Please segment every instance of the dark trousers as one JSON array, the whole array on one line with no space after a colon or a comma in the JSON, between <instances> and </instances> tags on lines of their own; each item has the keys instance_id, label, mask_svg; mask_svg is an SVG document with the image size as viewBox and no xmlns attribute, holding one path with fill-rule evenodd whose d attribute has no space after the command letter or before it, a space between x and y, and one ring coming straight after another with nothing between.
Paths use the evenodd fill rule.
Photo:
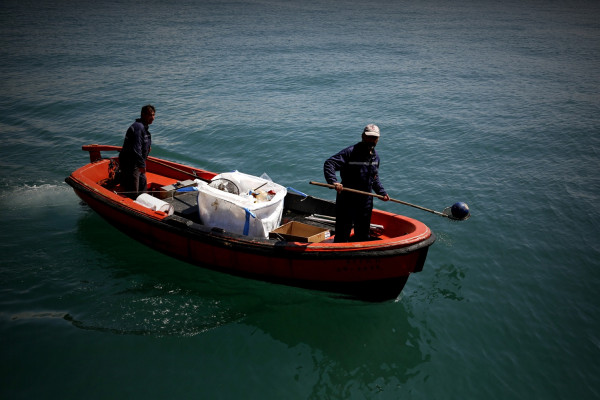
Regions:
<instances>
[{"instance_id":1,"label":"dark trousers","mask_svg":"<svg viewBox=\"0 0 600 400\"><path fill-rule=\"evenodd\" d=\"M141 194L147 192L147 181L145 173L141 173L137 167L132 170L121 170L120 175L120 180L122 191L129 197L135 199Z\"/></svg>"},{"instance_id":2,"label":"dark trousers","mask_svg":"<svg viewBox=\"0 0 600 400\"><path fill-rule=\"evenodd\" d=\"M365 241L370 239L370 225L372 210L372 201L364 195L352 195L348 196L347 193L342 193L337 196L336 205L336 221L334 242L338 243L349 242L352 228L354 226L354 234L351 241Z\"/></svg>"}]
</instances>

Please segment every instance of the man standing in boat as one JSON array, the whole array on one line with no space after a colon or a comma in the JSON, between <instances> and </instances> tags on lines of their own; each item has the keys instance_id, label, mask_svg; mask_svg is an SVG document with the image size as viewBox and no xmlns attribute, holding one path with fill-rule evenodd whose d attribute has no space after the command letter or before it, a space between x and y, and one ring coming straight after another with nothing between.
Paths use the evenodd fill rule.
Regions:
<instances>
[{"instance_id":1,"label":"man standing in boat","mask_svg":"<svg viewBox=\"0 0 600 400\"><path fill-rule=\"evenodd\" d=\"M154 121L155 115L155 108L151 105L144 105L141 110L141 117L134 122L127 130L121 152L119 156L120 181L122 189L129 197L136 198L138 195L147 191L146 166L146 160L149 154L151 147L151 135L148 129L149 125Z\"/></svg>"},{"instance_id":2,"label":"man standing in boat","mask_svg":"<svg viewBox=\"0 0 600 400\"><path fill-rule=\"evenodd\" d=\"M334 185L337 192L336 201L336 211L335 242L350 242L350 235L353 225L354 229L353 241L362 241L369 240L370 224L373 205L373 198L370 196L343 191L343 187L369 192L373 190L383 197L384 202L390 199L379 179L378 172L380 160L375 148L380 136L380 131L377 125L369 124L363 130L361 142L346 148L326 160L324 164L324 173L327 183ZM340 171L341 183L337 181L336 171Z\"/></svg>"}]
</instances>

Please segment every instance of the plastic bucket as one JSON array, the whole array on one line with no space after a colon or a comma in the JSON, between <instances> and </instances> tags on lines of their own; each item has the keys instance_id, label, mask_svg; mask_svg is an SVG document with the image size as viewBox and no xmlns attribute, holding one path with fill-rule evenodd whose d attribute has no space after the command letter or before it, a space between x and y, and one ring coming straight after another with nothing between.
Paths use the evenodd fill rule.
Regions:
<instances>
[{"instance_id":1,"label":"plastic bucket","mask_svg":"<svg viewBox=\"0 0 600 400\"><path fill-rule=\"evenodd\" d=\"M172 205L162 200L152 196L146 193L142 193L144 194L139 195L135 201L137 203L152 210L165 212L168 215L173 215L174 209Z\"/></svg>"}]
</instances>

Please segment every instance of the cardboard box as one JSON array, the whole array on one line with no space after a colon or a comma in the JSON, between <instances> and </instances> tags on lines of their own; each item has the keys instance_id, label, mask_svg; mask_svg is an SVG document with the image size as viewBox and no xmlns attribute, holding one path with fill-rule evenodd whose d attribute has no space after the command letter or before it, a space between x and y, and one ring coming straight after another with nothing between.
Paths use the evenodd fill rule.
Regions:
<instances>
[{"instance_id":1,"label":"cardboard box","mask_svg":"<svg viewBox=\"0 0 600 400\"><path fill-rule=\"evenodd\" d=\"M269 238L274 239L283 239L288 241L307 242L320 242L329 238L330 236L330 230L294 221L292 221L274 230L269 233Z\"/></svg>"}]
</instances>

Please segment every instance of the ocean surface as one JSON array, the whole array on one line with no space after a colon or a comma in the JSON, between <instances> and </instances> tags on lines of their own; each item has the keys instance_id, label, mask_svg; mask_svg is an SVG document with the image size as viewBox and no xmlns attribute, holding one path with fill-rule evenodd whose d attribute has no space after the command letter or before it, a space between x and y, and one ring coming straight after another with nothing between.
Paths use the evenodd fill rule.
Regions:
<instances>
[{"instance_id":1,"label":"ocean surface","mask_svg":"<svg viewBox=\"0 0 600 400\"><path fill-rule=\"evenodd\" d=\"M3 0L0 17L0 398L11 399L594 399L600 398L600 4L597 0L454 1L260 0L79 1ZM424 221L438 235L422 272L412 275L398 300L375 304L342 299L322 293L232 277L179 262L127 238L80 201L63 179L90 159L80 146L92 143L121 145L126 130L147 102L156 106L152 155L218 172L237 170L254 175L268 174L274 181L319 197L334 199L334 192L308 183L323 180L323 160L358 140L366 123L380 126L381 180L391 197L440 211L459 200L469 203L472 217L459 223L401 204L376 201L377 207Z\"/></svg>"}]
</instances>

